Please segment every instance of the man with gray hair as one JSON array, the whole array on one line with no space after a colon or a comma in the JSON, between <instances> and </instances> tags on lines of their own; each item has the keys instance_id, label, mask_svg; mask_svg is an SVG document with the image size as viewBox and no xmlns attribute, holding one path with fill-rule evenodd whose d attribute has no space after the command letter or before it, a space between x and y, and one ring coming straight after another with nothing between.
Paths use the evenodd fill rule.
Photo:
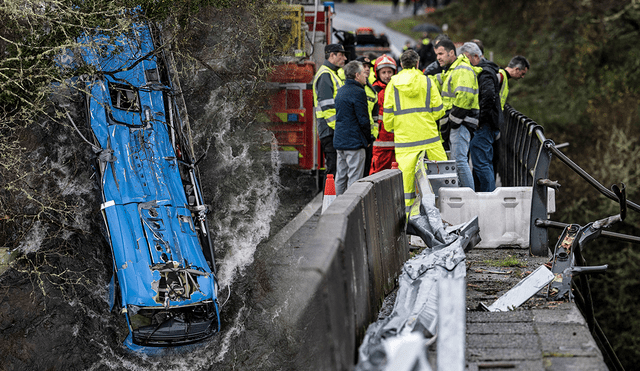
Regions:
<instances>
[{"instance_id":1,"label":"man with gray hair","mask_svg":"<svg viewBox=\"0 0 640 371\"><path fill-rule=\"evenodd\" d=\"M364 87L367 83L369 69L364 68L363 64L358 61L352 61L344 66L346 80L344 85L338 91L335 99L336 115L336 122L333 140L333 145L337 152L337 169L335 183L336 195L343 194L351 184L363 177L364 173L366 153L366 148L372 144L370 112Z\"/></svg>"},{"instance_id":2,"label":"man with gray hair","mask_svg":"<svg viewBox=\"0 0 640 371\"><path fill-rule=\"evenodd\" d=\"M483 56L483 54L480 48L476 43L472 42L466 42L461 46L459 50L459 54L465 54L473 66L477 66Z\"/></svg>"},{"instance_id":3,"label":"man with gray hair","mask_svg":"<svg viewBox=\"0 0 640 371\"><path fill-rule=\"evenodd\" d=\"M479 127L475 132L469 146L470 156L473 167L474 186L477 192L492 192L495 188L495 175L493 165L493 144L499 133L499 129L503 119L499 93L498 73L499 69L498 65L484 58L481 50L475 42L467 42L460 48L460 52L465 54L478 73L479 105Z\"/></svg>"}]
</instances>

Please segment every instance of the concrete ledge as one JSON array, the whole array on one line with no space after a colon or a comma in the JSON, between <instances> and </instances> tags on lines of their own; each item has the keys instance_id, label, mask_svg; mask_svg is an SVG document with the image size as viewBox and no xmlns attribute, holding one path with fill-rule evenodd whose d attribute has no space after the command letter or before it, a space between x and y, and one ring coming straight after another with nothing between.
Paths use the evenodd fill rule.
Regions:
<instances>
[{"instance_id":1,"label":"concrete ledge","mask_svg":"<svg viewBox=\"0 0 640 371\"><path fill-rule=\"evenodd\" d=\"M519 310L508 312L467 312L467 362L480 368L489 368L492 363L507 365L512 365L515 370L606 370L607 368L595 341L589 332L584 318L574 303L564 303L553 309L539 309ZM469 366L469 370L475 369Z\"/></svg>"},{"instance_id":2,"label":"concrete ledge","mask_svg":"<svg viewBox=\"0 0 640 371\"><path fill-rule=\"evenodd\" d=\"M400 269L409 256L406 236L404 232L404 200L401 172L397 170L387 170L354 183L344 194L338 197L316 222L314 235L296 249L283 242L277 257L268 263L276 271L271 281L280 288L272 291L270 300L274 305L270 311L279 313L274 319L276 327L286 332L289 348L287 352L294 355L290 366L297 370L351 370L357 359L357 347L364 336L367 326L374 321L385 297L395 286Z\"/></svg>"}]
</instances>

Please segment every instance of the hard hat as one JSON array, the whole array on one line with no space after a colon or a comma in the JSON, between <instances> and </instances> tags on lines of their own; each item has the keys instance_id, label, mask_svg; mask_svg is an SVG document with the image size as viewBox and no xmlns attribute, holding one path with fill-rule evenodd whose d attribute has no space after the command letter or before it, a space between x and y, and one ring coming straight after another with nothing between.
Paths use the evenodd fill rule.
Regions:
<instances>
[{"instance_id":1,"label":"hard hat","mask_svg":"<svg viewBox=\"0 0 640 371\"><path fill-rule=\"evenodd\" d=\"M381 68L388 67L392 68L395 71L397 71L397 66L395 60L389 56L385 54L383 54L383 55L377 58L374 65L374 69L377 77L377 73Z\"/></svg>"}]
</instances>

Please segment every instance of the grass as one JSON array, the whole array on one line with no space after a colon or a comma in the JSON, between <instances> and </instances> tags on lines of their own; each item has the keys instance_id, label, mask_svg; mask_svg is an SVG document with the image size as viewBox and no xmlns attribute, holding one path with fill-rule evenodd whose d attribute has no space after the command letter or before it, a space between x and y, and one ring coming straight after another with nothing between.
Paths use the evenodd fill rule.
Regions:
<instances>
[{"instance_id":1,"label":"grass","mask_svg":"<svg viewBox=\"0 0 640 371\"><path fill-rule=\"evenodd\" d=\"M506 267L520 267L524 268L528 265L524 262L523 262L515 257L511 256L507 256L509 257L503 259L497 260L484 260L483 263L489 265L493 266Z\"/></svg>"}]
</instances>

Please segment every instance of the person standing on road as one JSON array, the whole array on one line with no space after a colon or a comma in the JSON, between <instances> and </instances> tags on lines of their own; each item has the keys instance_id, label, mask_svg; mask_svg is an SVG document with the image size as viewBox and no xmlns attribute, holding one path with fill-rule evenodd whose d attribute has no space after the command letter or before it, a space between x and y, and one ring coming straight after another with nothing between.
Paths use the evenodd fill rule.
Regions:
<instances>
[{"instance_id":1,"label":"person standing on road","mask_svg":"<svg viewBox=\"0 0 640 371\"><path fill-rule=\"evenodd\" d=\"M396 73L397 67L395 60L385 54L377 58L374 65L376 79L373 85L378 94L379 116L379 133L377 138L373 145L372 162L370 174L376 173L385 169L391 169L392 163L395 162L395 153L394 134L385 129L383 120L384 100L385 89L391 78Z\"/></svg>"},{"instance_id":2,"label":"person standing on road","mask_svg":"<svg viewBox=\"0 0 640 371\"><path fill-rule=\"evenodd\" d=\"M479 117L479 127L475 132L470 144L470 156L473 166L473 175L476 192L492 192L495 188L495 175L493 167L493 143L499 132L500 125L503 119L499 93L498 74L499 69L498 65L484 58L481 50L476 42L467 42L460 49L460 53L465 54L473 66L481 67L482 71L478 73L479 101L480 112Z\"/></svg>"},{"instance_id":3,"label":"person standing on road","mask_svg":"<svg viewBox=\"0 0 640 371\"><path fill-rule=\"evenodd\" d=\"M333 144L337 152L337 171L335 183L336 195L340 195L345 192L348 187L364 175L365 158L366 154L365 150L371 143L371 125L370 112L364 87L367 82L368 74L361 62L353 61L344 66L346 80L344 86L339 89L335 99L336 113L336 123Z\"/></svg>"},{"instance_id":4,"label":"person standing on road","mask_svg":"<svg viewBox=\"0 0 640 371\"><path fill-rule=\"evenodd\" d=\"M422 161L425 156L430 160L443 161L447 159L438 130L437 122L444 114L442 99L435 85L432 77L425 76L418 68L419 56L416 51L411 49L404 52L400 58L403 69L396 75L391 78L385 90L384 101L383 120L386 130L394 133L395 153L398 166L403 175L404 194L407 217L412 213L418 214L420 210L411 210L416 198L415 189L415 168L418 161Z\"/></svg>"},{"instance_id":5,"label":"person standing on road","mask_svg":"<svg viewBox=\"0 0 640 371\"><path fill-rule=\"evenodd\" d=\"M437 79L446 113L440 121L440 128L446 142L447 134L452 155L455 161L460 186L474 189L474 183L468 160L469 146L472 134L478 127L479 108L478 91L478 84L476 74L467 57L463 53L456 57L456 47L450 40L441 40L435 47L437 59L444 72L437 75Z\"/></svg>"},{"instance_id":6,"label":"person standing on road","mask_svg":"<svg viewBox=\"0 0 640 371\"><path fill-rule=\"evenodd\" d=\"M326 169L325 174L336 174L336 168L337 154L333 144L333 138L336 120L335 98L339 88L343 85L343 81L339 76L339 72L346 60L345 51L342 45L338 44L330 44L325 47L325 61L322 66L318 69L313 81L314 106L317 128Z\"/></svg>"}]
</instances>

